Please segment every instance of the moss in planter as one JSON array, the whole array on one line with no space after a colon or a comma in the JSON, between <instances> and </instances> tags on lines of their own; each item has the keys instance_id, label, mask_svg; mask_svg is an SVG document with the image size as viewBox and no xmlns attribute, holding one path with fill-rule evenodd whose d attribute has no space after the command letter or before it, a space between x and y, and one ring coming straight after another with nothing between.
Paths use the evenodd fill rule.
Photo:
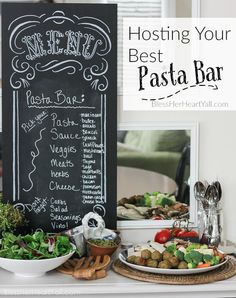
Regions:
<instances>
[{"instance_id":1,"label":"moss in planter","mask_svg":"<svg viewBox=\"0 0 236 298\"><path fill-rule=\"evenodd\" d=\"M0 194L0 235L5 232L13 232L19 227L23 225L24 225L25 221L24 214L19 210L15 208L14 207L14 206L8 203L6 204L1 202L2 194Z\"/></svg>"}]
</instances>

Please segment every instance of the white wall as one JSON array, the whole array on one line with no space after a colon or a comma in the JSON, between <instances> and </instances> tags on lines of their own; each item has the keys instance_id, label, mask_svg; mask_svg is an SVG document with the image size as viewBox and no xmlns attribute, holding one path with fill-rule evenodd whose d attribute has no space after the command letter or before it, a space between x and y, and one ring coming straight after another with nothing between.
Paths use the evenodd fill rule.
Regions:
<instances>
[{"instance_id":1,"label":"white wall","mask_svg":"<svg viewBox=\"0 0 236 298\"><path fill-rule=\"evenodd\" d=\"M224 237L236 242L236 235L235 231L236 221L236 112L158 112L153 111L149 112L122 112L121 106L118 118L120 122L129 122L142 120L143 121L198 121L200 125L199 148L199 178L211 181L217 179L222 183L223 191L223 198L222 198L224 217ZM236 17L236 0L201 0L201 17ZM155 230L139 230L138 233L126 230L122 232L123 238L127 241L144 241L153 237ZM180 7L176 11L182 15L186 15L180 12ZM181 7L185 10L185 5Z\"/></svg>"},{"instance_id":2,"label":"white wall","mask_svg":"<svg viewBox=\"0 0 236 298\"><path fill-rule=\"evenodd\" d=\"M232 239L236 243L235 223L236 225L236 216L235 212L236 208L236 191L235 193L236 179L235 171L236 165L236 135L235 131L236 123L236 112L219 113L219 118L212 119L211 124L208 124L209 128L215 124L219 126L218 137L221 141L214 152L211 158L212 167L221 171L222 181L224 181L224 198L225 233L228 239ZM236 17L236 0L201 0L201 17ZM205 166L202 169L202 174L210 175L210 169L207 170ZM219 163L218 167L214 166L214 163L213 159L215 159L215 163ZM220 125L217 124L220 120Z\"/></svg>"}]
</instances>

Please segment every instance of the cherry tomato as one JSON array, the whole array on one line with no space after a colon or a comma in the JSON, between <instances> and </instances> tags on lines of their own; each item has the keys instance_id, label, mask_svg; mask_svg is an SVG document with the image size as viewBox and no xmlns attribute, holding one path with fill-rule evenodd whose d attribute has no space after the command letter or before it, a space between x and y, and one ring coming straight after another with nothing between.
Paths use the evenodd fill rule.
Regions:
<instances>
[{"instance_id":1,"label":"cherry tomato","mask_svg":"<svg viewBox=\"0 0 236 298\"><path fill-rule=\"evenodd\" d=\"M164 229L156 233L154 240L155 242L162 243L160 244L166 243L171 236L171 230L167 229Z\"/></svg>"},{"instance_id":2,"label":"cherry tomato","mask_svg":"<svg viewBox=\"0 0 236 298\"><path fill-rule=\"evenodd\" d=\"M179 233L183 231L181 228L173 228L171 232L172 236L174 237L178 237Z\"/></svg>"},{"instance_id":3,"label":"cherry tomato","mask_svg":"<svg viewBox=\"0 0 236 298\"><path fill-rule=\"evenodd\" d=\"M196 231L192 230L188 231L189 230L183 230L179 232L177 236L178 237L199 237L199 235Z\"/></svg>"}]
</instances>

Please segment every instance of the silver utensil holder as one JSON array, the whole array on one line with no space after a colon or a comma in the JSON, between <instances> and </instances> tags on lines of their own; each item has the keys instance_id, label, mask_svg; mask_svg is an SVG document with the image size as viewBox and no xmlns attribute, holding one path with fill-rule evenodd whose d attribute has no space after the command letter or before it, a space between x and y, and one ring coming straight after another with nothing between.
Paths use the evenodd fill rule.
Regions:
<instances>
[{"instance_id":1,"label":"silver utensil holder","mask_svg":"<svg viewBox=\"0 0 236 298\"><path fill-rule=\"evenodd\" d=\"M210 207L206 209L200 208L198 214L198 222L200 237L200 242L204 244L208 244L211 245L218 247L219 243L222 241L223 221L223 215L222 208L214 208L216 207L208 206Z\"/></svg>"}]
</instances>

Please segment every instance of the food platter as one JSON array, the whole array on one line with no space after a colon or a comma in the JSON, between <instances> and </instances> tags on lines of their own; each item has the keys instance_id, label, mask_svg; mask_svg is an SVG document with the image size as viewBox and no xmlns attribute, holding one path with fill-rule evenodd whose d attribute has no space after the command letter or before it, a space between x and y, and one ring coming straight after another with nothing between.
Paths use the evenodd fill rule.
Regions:
<instances>
[{"instance_id":1,"label":"food platter","mask_svg":"<svg viewBox=\"0 0 236 298\"><path fill-rule=\"evenodd\" d=\"M131 197L119 199L117 203L117 215L118 219L133 220L143 220L147 219L164 220L171 220L181 218L189 218L189 205L176 201L174 194L162 193L157 191L150 193L146 192L146 193L139 195L132 195Z\"/></svg>"},{"instance_id":2,"label":"food platter","mask_svg":"<svg viewBox=\"0 0 236 298\"><path fill-rule=\"evenodd\" d=\"M184 269L169 269L155 268L137 265L136 264L132 264L126 261L127 251L125 250L119 254L119 258L121 262L130 267L137 270L147 272L159 274L172 275L183 275L198 274L213 270L218 268L225 264L228 260L228 257L226 256L225 260L222 262L216 265L209 267L204 268Z\"/></svg>"}]
</instances>

